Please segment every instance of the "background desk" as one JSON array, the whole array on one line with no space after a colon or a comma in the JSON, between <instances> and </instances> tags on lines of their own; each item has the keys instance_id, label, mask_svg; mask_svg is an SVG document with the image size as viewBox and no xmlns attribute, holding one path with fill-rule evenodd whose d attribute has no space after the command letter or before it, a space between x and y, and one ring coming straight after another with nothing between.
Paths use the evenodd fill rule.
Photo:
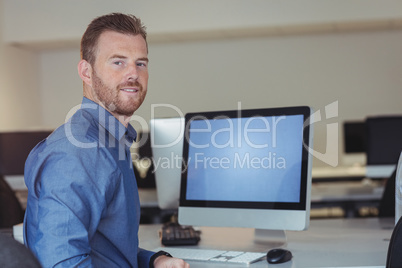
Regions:
<instances>
[{"instance_id":1,"label":"background desk","mask_svg":"<svg viewBox=\"0 0 402 268\"><path fill-rule=\"evenodd\" d=\"M312 216L314 216L315 209L319 209L326 208L328 218L331 214L331 208L340 208L343 212L343 217L358 217L363 216L365 210L366 210L365 215L377 216L380 202L383 194L384 188L383 182L377 181L372 181L367 179L364 181L356 181L326 182L312 183L311 200Z\"/></svg>"},{"instance_id":2,"label":"background desk","mask_svg":"<svg viewBox=\"0 0 402 268\"><path fill-rule=\"evenodd\" d=\"M313 178L312 199L312 208L340 206L346 210L346 217L352 217L356 208L355 204L359 202L368 203L370 205L376 205L381 198L383 188L380 180L373 180L370 185L367 184L368 180L365 180L365 167L355 166L344 167L340 166L335 168L331 167L321 167L313 168L312 173ZM153 217L159 217L160 212L157 205L156 189L140 188L140 195L141 205L147 213L143 214L151 218L149 221L154 222L159 220ZM27 189L25 185L23 175L11 175L4 178L15 192L23 208L26 209ZM357 204L357 208L361 205Z\"/></svg>"},{"instance_id":3,"label":"background desk","mask_svg":"<svg viewBox=\"0 0 402 268\"><path fill-rule=\"evenodd\" d=\"M275 267L279 268L290 267L348 267L357 266L361 267L374 266L385 266L386 258L389 242L394 224L394 219L365 218L363 219L342 219L320 220L312 220L309 229L301 232L287 231L287 238L288 242L286 248L290 250L294 256L292 261L286 263L274 265L270 265L264 260L253 264L249 267ZM253 229L231 228L221 228L203 227L201 240L197 248L219 249L232 250L255 251L267 252L269 248L263 245L255 244L253 240ZM161 225L141 225L139 234L140 242L140 246L147 249L153 249L161 246L158 237L158 231ZM191 262L191 268L212 267L239 267L238 265L234 265L214 263L208 264L204 262Z\"/></svg>"},{"instance_id":4,"label":"background desk","mask_svg":"<svg viewBox=\"0 0 402 268\"><path fill-rule=\"evenodd\" d=\"M370 215L378 215L378 208L384 188L383 184L378 181L362 182L364 181L342 181L338 182L333 181L312 183L311 202L311 218L338 217L347 217L349 218ZM140 189L139 194L141 203L142 219L142 223L159 223L168 221L171 214L174 214L176 210L160 210L158 206L156 191L155 189ZM362 215L362 210L371 209L364 215Z\"/></svg>"}]
</instances>

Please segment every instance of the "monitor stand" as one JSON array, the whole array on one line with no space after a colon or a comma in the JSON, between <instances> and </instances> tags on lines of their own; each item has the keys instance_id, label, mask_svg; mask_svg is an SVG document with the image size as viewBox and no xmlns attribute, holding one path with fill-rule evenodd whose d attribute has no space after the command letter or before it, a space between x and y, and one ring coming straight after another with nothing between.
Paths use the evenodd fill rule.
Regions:
<instances>
[{"instance_id":1,"label":"monitor stand","mask_svg":"<svg viewBox=\"0 0 402 268\"><path fill-rule=\"evenodd\" d=\"M281 247L283 247L287 242L286 234L284 230L279 230L259 229L255 229L254 236L254 242L258 244L262 244L267 245L272 248Z\"/></svg>"}]
</instances>

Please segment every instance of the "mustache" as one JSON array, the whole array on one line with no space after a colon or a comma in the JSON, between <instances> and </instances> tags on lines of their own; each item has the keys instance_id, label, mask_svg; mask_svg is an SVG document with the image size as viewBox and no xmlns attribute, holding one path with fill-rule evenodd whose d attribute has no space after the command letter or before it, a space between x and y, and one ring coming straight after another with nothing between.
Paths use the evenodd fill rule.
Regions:
<instances>
[{"instance_id":1,"label":"mustache","mask_svg":"<svg viewBox=\"0 0 402 268\"><path fill-rule=\"evenodd\" d=\"M138 81L128 81L130 82L126 82L119 85L118 88L120 89L124 87L138 87L140 91L141 90L143 89L142 83L141 85Z\"/></svg>"}]
</instances>

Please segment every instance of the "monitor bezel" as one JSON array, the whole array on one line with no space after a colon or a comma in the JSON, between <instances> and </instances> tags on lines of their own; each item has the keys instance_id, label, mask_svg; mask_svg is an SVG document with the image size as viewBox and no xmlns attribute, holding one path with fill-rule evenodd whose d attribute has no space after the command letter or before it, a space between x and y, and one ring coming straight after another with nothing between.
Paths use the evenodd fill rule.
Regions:
<instances>
[{"instance_id":1,"label":"monitor bezel","mask_svg":"<svg viewBox=\"0 0 402 268\"><path fill-rule=\"evenodd\" d=\"M269 108L240 110L213 111L207 112L189 113L185 115L185 128L183 150L183 160L180 195L180 207L216 208L222 208L276 210L285 210L304 211L309 209L310 198L308 195L308 184L311 183L311 170L310 159L308 150L312 145L310 123L310 119L312 112L310 107L306 106L297 106L295 107ZM227 117L232 118L246 118L256 116L290 116L293 115L303 115L303 135L301 171L300 199L298 203L278 202L253 202L223 201L201 200L190 200L186 198L187 182L187 166L189 150L189 127L192 121L197 120L197 118L210 119L223 118Z\"/></svg>"}]
</instances>

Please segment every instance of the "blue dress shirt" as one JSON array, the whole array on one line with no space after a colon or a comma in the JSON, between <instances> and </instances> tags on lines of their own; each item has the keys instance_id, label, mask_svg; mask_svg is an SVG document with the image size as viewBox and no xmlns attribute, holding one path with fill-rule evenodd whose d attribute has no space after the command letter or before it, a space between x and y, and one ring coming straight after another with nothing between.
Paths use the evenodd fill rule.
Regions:
<instances>
[{"instance_id":1,"label":"blue dress shirt","mask_svg":"<svg viewBox=\"0 0 402 268\"><path fill-rule=\"evenodd\" d=\"M36 256L44 267L149 267L149 262L154 252L139 248L138 233L140 214L139 197L129 149L137 134L130 124L127 128L106 110L94 102L84 97L81 107L70 120L53 132L48 138L37 145L30 154L25 165L25 182L28 188L27 207L24 222L24 241Z\"/></svg>"}]
</instances>

